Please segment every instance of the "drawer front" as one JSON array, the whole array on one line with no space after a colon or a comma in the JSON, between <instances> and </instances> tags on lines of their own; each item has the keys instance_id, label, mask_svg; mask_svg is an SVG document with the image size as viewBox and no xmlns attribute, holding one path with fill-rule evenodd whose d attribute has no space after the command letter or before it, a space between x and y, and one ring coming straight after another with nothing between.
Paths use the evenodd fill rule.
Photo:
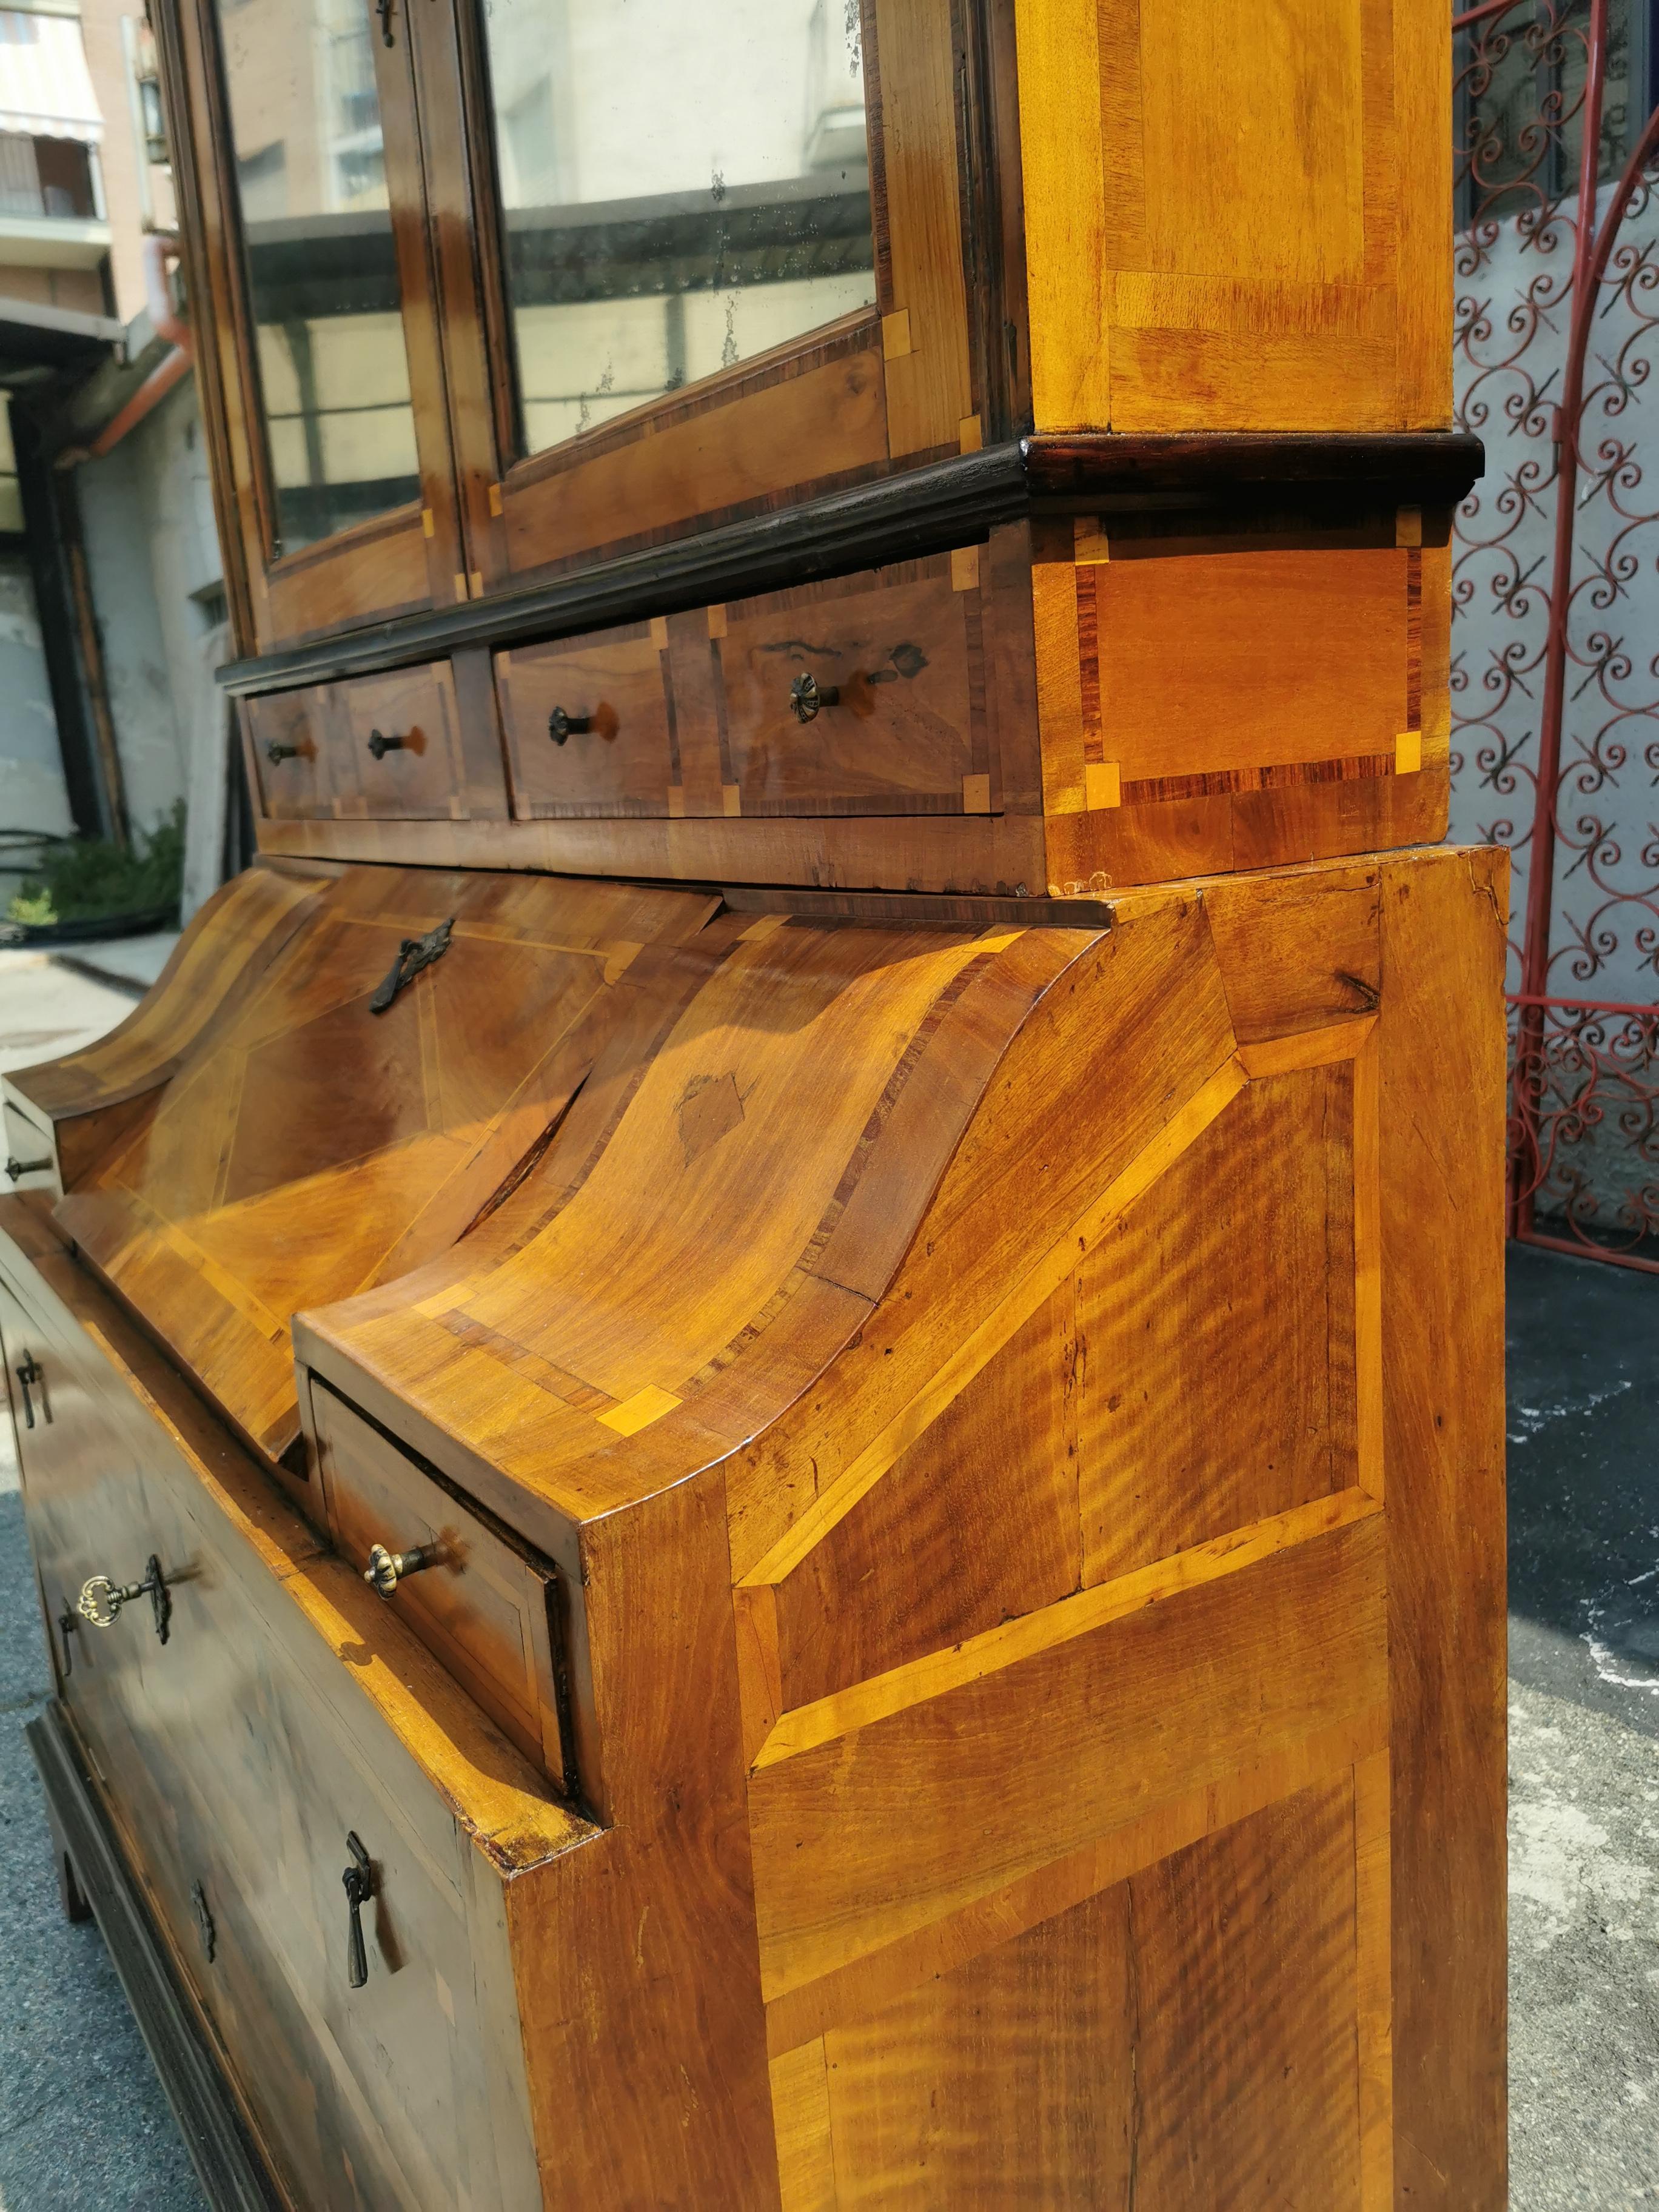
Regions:
<instances>
[{"instance_id":1,"label":"drawer front","mask_svg":"<svg viewBox=\"0 0 1659 2212\"><path fill-rule=\"evenodd\" d=\"M222 2039L256 2129L296 2203L346 2212L380 2202L446 2212L459 2201L490 2202L495 2164L478 2069L485 2038L468 1929L469 1855L447 1807L420 1780L400 1742L350 1685L252 1548L204 1491L173 1444L72 1318L0 1291L8 1370L33 1359L44 1374L45 1408L19 1436L30 1533L48 1614L55 1618L93 1573L137 1580L155 1553L168 1587L165 1644L147 1599L125 1605L108 1630L82 1624L57 1643L59 1683L179 1964ZM375 1896L362 1917L368 1980L350 1987L345 1872L354 1833L369 1855Z\"/></svg>"},{"instance_id":2,"label":"drawer front","mask_svg":"<svg viewBox=\"0 0 1659 2212\"><path fill-rule=\"evenodd\" d=\"M556 1632L555 1569L528 1556L441 1486L327 1388L313 1381L312 1397L330 1530L342 1554L362 1571L376 1544L396 1555L425 1549L434 1563L400 1578L387 1602L514 1742L562 1788L566 1779L553 1642Z\"/></svg>"},{"instance_id":3,"label":"drawer front","mask_svg":"<svg viewBox=\"0 0 1659 2212\"><path fill-rule=\"evenodd\" d=\"M980 559L972 553L919 564L886 577L789 592L726 610L718 649L723 680L726 766L744 817L826 813L983 812L992 805L994 745L986 685Z\"/></svg>"},{"instance_id":4,"label":"drawer front","mask_svg":"<svg viewBox=\"0 0 1659 2212\"><path fill-rule=\"evenodd\" d=\"M332 812L330 766L332 727L331 693L326 686L280 693L247 702L245 709L252 773L263 815L270 819L308 819Z\"/></svg>"},{"instance_id":5,"label":"drawer front","mask_svg":"<svg viewBox=\"0 0 1659 2212\"><path fill-rule=\"evenodd\" d=\"M380 818L460 817L465 811L462 795L465 783L454 681L447 661L339 685L339 737L334 757L335 812L341 817Z\"/></svg>"},{"instance_id":6,"label":"drawer front","mask_svg":"<svg viewBox=\"0 0 1659 2212\"><path fill-rule=\"evenodd\" d=\"M667 816L675 775L665 626L656 623L496 654L495 665L516 816L520 819Z\"/></svg>"}]
</instances>

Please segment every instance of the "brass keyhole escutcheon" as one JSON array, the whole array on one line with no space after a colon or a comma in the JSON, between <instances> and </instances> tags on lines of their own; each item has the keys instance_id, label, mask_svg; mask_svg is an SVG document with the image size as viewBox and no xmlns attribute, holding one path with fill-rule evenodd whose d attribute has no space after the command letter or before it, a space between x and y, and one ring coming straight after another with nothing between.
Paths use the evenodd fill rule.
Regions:
<instances>
[{"instance_id":1,"label":"brass keyhole escutcheon","mask_svg":"<svg viewBox=\"0 0 1659 2212\"><path fill-rule=\"evenodd\" d=\"M92 1577L82 1587L76 1608L80 1617L94 1627L103 1631L114 1626L125 1605L147 1595L150 1598L154 1624L159 1641L165 1645L169 1639L172 1601L157 1555L152 1554L147 1563L144 1580L120 1585L106 1574Z\"/></svg>"}]
</instances>

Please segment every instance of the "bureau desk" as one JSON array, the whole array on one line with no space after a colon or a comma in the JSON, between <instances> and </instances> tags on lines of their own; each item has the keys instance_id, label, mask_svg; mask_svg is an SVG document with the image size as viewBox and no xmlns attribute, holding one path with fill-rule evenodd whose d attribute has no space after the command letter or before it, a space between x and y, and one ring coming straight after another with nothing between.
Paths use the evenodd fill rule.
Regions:
<instances>
[{"instance_id":1,"label":"bureau desk","mask_svg":"<svg viewBox=\"0 0 1659 2212\"><path fill-rule=\"evenodd\" d=\"M714 23L654 0L159 0L156 15L237 658L226 668L260 857L198 913L150 995L101 1043L5 1079L0 1328L55 1700L33 1728L66 1909L100 1921L216 2209L1111 2208L1133 2212L1496 2212L1504 2203L1503 857L1446 848L1450 513L1480 465L1449 412L1445 23L1424 0L1296 0L1275 42L1212 39L1183 0L737 1Z\"/></svg>"}]
</instances>

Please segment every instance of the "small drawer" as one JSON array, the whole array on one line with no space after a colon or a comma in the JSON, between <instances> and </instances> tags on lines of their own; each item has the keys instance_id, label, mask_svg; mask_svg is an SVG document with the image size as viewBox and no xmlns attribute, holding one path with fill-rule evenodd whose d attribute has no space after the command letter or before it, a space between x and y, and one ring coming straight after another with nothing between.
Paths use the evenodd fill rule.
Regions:
<instances>
[{"instance_id":1,"label":"small drawer","mask_svg":"<svg viewBox=\"0 0 1659 2212\"><path fill-rule=\"evenodd\" d=\"M514 811L520 819L667 816L675 775L665 625L652 623L496 654L495 669L512 784Z\"/></svg>"},{"instance_id":2,"label":"small drawer","mask_svg":"<svg viewBox=\"0 0 1659 2212\"><path fill-rule=\"evenodd\" d=\"M274 820L324 817L332 812L330 769L331 702L327 686L279 693L247 702L245 711L251 761L263 816Z\"/></svg>"},{"instance_id":3,"label":"small drawer","mask_svg":"<svg viewBox=\"0 0 1659 2212\"><path fill-rule=\"evenodd\" d=\"M336 687L339 702L338 736L334 761L333 792L336 813L343 817L397 818L459 818L466 812L462 796L466 784L453 676L447 661L349 682Z\"/></svg>"},{"instance_id":4,"label":"small drawer","mask_svg":"<svg viewBox=\"0 0 1659 2212\"><path fill-rule=\"evenodd\" d=\"M724 633L717 645L724 687L726 770L744 816L988 812L992 805L994 748L985 678L981 558L975 549L898 569L775 595L723 610Z\"/></svg>"},{"instance_id":5,"label":"small drawer","mask_svg":"<svg viewBox=\"0 0 1659 2212\"><path fill-rule=\"evenodd\" d=\"M561 1789L567 1782L555 1651L556 1570L533 1559L444 1488L333 1393L313 1379L312 1391L319 1460L331 1534L340 1552L362 1572L377 1544L398 1557L425 1550L433 1562L400 1577L386 1602L507 1735Z\"/></svg>"}]
</instances>

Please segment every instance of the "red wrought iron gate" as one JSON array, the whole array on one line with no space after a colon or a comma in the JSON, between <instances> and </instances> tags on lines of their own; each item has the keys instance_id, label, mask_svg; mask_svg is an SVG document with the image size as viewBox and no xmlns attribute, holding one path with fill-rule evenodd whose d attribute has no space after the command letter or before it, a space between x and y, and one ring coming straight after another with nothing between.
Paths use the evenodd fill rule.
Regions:
<instances>
[{"instance_id":1,"label":"red wrought iron gate","mask_svg":"<svg viewBox=\"0 0 1659 2212\"><path fill-rule=\"evenodd\" d=\"M1457 518L1453 661L1453 834L1508 844L1516 866L1510 938L1510 1231L1517 1237L1659 1272L1659 503L1646 480L1659 428L1659 125L1649 0L1492 0L1454 17L1458 416L1487 442L1487 475Z\"/></svg>"}]
</instances>

